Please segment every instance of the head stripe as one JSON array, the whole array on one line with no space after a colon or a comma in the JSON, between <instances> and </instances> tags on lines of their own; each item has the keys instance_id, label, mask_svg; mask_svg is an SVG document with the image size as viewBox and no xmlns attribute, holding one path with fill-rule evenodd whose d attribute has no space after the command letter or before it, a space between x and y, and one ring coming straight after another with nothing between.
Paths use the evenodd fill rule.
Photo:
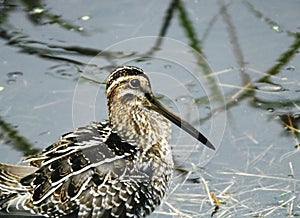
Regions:
<instances>
[{"instance_id":1,"label":"head stripe","mask_svg":"<svg viewBox=\"0 0 300 218\"><path fill-rule=\"evenodd\" d=\"M114 70L109 76L106 83L106 91L110 90L117 84L124 79L122 77L139 75L144 77L148 79L143 70L137 67L131 66L122 66L124 67L120 67Z\"/></svg>"},{"instance_id":2,"label":"head stripe","mask_svg":"<svg viewBox=\"0 0 300 218\"><path fill-rule=\"evenodd\" d=\"M124 66L116 69L112 72L111 73L108 78L106 84L107 84L107 88L116 80L120 77L133 75L137 75L144 74L144 71L141 69L136 67L128 66Z\"/></svg>"}]
</instances>

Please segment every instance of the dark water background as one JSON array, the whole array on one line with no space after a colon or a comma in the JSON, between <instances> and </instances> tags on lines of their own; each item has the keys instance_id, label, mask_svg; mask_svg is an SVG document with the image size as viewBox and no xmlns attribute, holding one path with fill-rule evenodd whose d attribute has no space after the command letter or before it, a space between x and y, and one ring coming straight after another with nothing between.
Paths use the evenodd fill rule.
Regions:
<instances>
[{"instance_id":1,"label":"dark water background","mask_svg":"<svg viewBox=\"0 0 300 218\"><path fill-rule=\"evenodd\" d=\"M300 32L300 1L294 1L157 1L67 1L1 1L0 5L0 162L16 164L25 156L36 153L57 140L60 135L82 125L86 125L89 121L106 119L107 115L103 84L109 72L116 66L127 64L139 66L148 72L155 93L165 105L178 113L208 136L218 148L216 153L205 150L188 136L173 128L174 156L178 167L170 193L164 203L151 217L209 217L215 208L209 199L208 191L212 192L221 203L213 217L297 217L300 213L300 167L299 144L300 96Z\"/></svg>"}]
</instances>

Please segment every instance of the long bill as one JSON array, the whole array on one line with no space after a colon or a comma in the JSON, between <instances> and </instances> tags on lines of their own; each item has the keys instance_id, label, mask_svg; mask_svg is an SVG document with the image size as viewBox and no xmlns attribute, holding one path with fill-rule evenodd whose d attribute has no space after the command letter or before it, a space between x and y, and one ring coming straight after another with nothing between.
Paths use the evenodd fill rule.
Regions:
<instances>
[{"instance_id":1,"label":"long bill","mask_svg":"<svg viewBox=\"0 0 300 218\"><path fill-rule=\"evenodd\" d=\"M149 93L145 93L146 98L151 102L151 109L152 109L161 114L173 123L188 133L193 137L209 148L215 150L215 148L211 142L201 133L191 125L187 122L176 115L163 106L153 95Z\"/></svg>"}]
</instances>

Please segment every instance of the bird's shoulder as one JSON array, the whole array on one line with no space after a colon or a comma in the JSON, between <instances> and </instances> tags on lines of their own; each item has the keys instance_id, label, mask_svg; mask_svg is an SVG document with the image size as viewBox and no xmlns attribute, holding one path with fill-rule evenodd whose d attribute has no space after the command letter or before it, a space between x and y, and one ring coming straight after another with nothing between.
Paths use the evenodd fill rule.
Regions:
<instances>
[{"instance_id":1,"label":"bird's shoulder","mask_svg":"<svg viewBox=\"0 0 300 218\"><path fill-rule=\"evenodd\" d=\"M81 156L85 158L90 163L98 162L102 160L116 156L123 156L121 155L129 156L134 153L136 148L128 143L124 141L119 137L117 133L113 132L108 121L107 120L102 122L93 122L86 126L78 128L71 132L62 135L58 141L45 148L41 153L29 157L23 160L28 163L32 166L39 168L57 160L65 158L69 158L73 156Z\"/></svg>"}]
</instances>

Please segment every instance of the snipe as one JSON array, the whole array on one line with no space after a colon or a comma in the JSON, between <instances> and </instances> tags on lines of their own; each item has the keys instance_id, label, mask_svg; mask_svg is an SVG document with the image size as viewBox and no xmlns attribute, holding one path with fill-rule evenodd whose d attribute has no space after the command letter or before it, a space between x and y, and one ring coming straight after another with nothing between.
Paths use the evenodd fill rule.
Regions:
<instances>
[{"instance_id":1,"label":"snipe","mask_svg":"<svg viewBox=\"0 0 300 218\"><path fill-rule=\"evenodd\" d=\"M210 148L214 149L213 145L200 133L188 123L182 120L164 107L157 101L152 92L149 80L142 70L136 67L124 66L113 71L108 78L106 85L106 92L109 115L109 120L100 123L96 122L61 136L60 140L45 149L40 154L24 159L31 166L21 166L0 164L0 210L9 213L22 213L27 212L52 217L60 217L66 215L70 215L78 217L143 217L151 213L161 202L170 184L173 168L172 152L169 143L172 122L184 130Z\"/></svg>"}]
</instances>

